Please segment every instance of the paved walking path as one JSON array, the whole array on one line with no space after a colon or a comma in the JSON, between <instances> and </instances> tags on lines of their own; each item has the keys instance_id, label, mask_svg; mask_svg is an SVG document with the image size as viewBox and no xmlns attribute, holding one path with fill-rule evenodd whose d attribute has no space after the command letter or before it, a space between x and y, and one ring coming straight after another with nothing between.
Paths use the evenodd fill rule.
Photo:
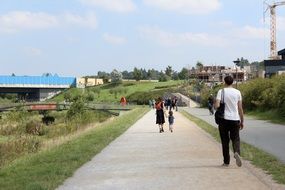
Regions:
<instances>
[{"instance_id":1,"label":"paved walking path","mask_svg":"<svg viewBox=\"0 0 285 190\"><path fill-rule=\"evenodd\" d=\"M174 132L170 133L165 125L165 132L160 134L158 131L158 126L154 124L155 116L155 111L151 110L147 114L90 161L75 172L74 176L66 180L64 184L57 189L62 190L89 190L118 190L134 189L137 190L163 190L183 190L196 189L194 190L216 189L220 190L227 189L254 189L258 190L269 189L285 189L285 187L274 184L268 177L261 172L257 172L249 163L244 161L244 165L240 168L236 166L234 159L229 167L221 167L222 159L221 146L207 134L188 120L178 112L174 113L175 119Z\"/></svg>"}]
</instances>

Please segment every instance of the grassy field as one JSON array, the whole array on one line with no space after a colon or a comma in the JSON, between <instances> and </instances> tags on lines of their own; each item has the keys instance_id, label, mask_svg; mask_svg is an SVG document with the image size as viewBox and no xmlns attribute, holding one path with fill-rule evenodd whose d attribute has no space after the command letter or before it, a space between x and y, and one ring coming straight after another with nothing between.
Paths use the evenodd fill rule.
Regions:
<instances>
[{"instance_id":1,"label":"grassy field","mask_svg":"<svg viewBox=\"0 0 285 190\"><path fill-rule=\"evenodd\" d=\"M279 161L273 156L253 146L243 142L241 142L241 155L244 159L248 160L254 165L262 169L272 176L274 180L281 184L285 184L285 164L284 164ZM204 130L208 133L212 135L218 142L220 142L220 138L219 133L217 128L215 128L206 122L196 117L195 117L184 111L183 110L182 114L195 123Z\"/></svg>"},{"instance_id":2,"label":"grassy field","mask_svg":"<svg viewBox=\"0 0 285 190\"><path fill-rule=\"evenodd\" d=\"M95 155L98 153L111 142L125 131L134 123L148 111L148 109L142 108L138 108L98 127L85 134L58 146L17 160L8 166L1 169L0 174L0 188L7 190L12 189L31 190L35 189L39 190L44 189L54 189L64 182L64 180L72 175L75 170L88 161Z\"/></svg>"},{"instance_id":3,"label":"grassy field","mask_svg":"<svg viewBox=\"0 0 285 190\"><path fill-rule=\"evenodd\" d=\"M105 102L114 103L119 103L121 97L130 95L136 92L148 92L152 90L160 89L165 87L166 88L170 87L177 86L183 82L184 81L169 81L165 82L124 82L121 84L117 85L109 84L105 84L100 86L92 87L84 89L70 89L69 91L73 93L81 93L90 91L94 93L95 94L95 98L94 103L102 102L107 103ZM63 93L50 100L52 101L56 101L60 102L64 100L64 93ZM116 94L111 90L119 92Z\"/></svg>"}]
</instances>

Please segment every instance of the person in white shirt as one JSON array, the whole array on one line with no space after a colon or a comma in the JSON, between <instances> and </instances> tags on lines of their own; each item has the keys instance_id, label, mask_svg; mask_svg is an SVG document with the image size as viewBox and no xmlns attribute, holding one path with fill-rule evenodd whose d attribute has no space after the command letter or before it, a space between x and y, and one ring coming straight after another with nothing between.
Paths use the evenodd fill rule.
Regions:
<instances>
[{"instance_id":1,"label":"person in white shirt","mask_svg":"<svg viewBox=\"0 0 285 190\"><path fill-rule=\"evenodd\" d=\"M237 166L241 167L242 164L240 156L240 143L239 130L243 129L244 125L243 123L244 121L242 103L242 97L240 91L232 87L233 81L233 77L229 76L224 77L225 87L223 90L224 103L225 103L224 117L223 121L219 125L219 131L222 144L223 155L224 161L222 166L228 166L230 163L229 142L232 141L234 156ZM222 89L220 89L217 94L215 105L216 110L220 105L222 98Z\"/></svg>"}]
</instances>

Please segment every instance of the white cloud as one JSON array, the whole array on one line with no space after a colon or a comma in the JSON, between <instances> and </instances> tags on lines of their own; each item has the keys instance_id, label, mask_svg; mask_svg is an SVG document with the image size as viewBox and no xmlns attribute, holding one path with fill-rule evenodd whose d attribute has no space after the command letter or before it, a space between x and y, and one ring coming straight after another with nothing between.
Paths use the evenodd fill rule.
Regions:
<instances>
[{"instance_id":1,"label":"white cloud","mask_svg":"<svg viewBox=\"0 0 285 190\"><path fill-rule=\"evenodd\" d=\"M145 38L155 41L160 44L165 46L169 46L190 45L207 46L218 47L222 47L227 45L227 40L219 36L212 35L205 33L192 33L188 32L182 33L175 33L164 31L157 27L141 27L140 26L139 31L142 37Z\"/></svg>"},{"instance_id":2,"label":"white cloud","mask_svg":"<svg viewBox=\"0 0 285 190\"><path fill-rule=\"evenodd\" d=\"M25 47L24 50L25 53L30 56L39 56L43 54L41 53L43 53L41 49L32 47Z\"/></svg>"},{"instance_id":3,"label":"white cloud","mask_svg":"<svg viewBox=\"0 0 285 190\"><path fill-rule=\"evenodd\" d=\"M89 13L83 16L69 13L67 13L60 15L51 15L46 13L40 12L17 11L13 11L1 16L0 17L0 32L5 33L14 33L25 30L41 30L51 28L64 26L69 25L73 27L75 26L84 27L95 29L97 26L97 21L96 17L94 13Z\"/></svg>"},{"instance_id":4,"label":"white cloud","mask_svg":"<svg viewBox=\"0 0 285 190\"><path fill-rule=\"evenodd\" d=\"M88 27L94 29L97 27L97 19L95 14L93 13L89 13L84 16L77 15L69 13L67 13L64 15L64 19L63 22L71 25L75 25L79 26Z\"/></svg>"},{"instance_id":5,"label":"white cloud","mask_svg":"<svg viewBox=\"0 0 285 190\"><path fill-rule=\"evenodd\" d=\"M122 37L116 36L106 33L103 35L103 39L109 43L117 45L120 45L126 43L126 39Z\"/></svg>"},{"instance_id":6,"label":"white cloud","mask_svg":"<svg viewBox=\"0 0 285 190\"><path fill-rule=\"evenodd\" d=\"M8 14L0 16L0 31L11 33L9 32L16 32L20 30L31 29L44 29L57 26L58 25L58 21L56 17L45 13L41 12L34 13L26 11L12 11L14 12L9 12Z\"/></svg>"},{"instance_id":7,"label":"white cloud","mask_svg":"<svg viewBox=\"0 0 285 190\"><path fill-rule=\"evenodd\" d=\"M220 0L172 0L144 0L144 3L151 6L157 7L164 10L170 11L174 11L179 13L188 14L205 14L218 10L221 6Z\"/></svg>"},{"instance_id":8,"label":"white cloud","mask_svg":"<svg viewBox=\"0 0 285 190\"><path fill-rule=\"evenodd\" d=\"M260 28L251 26L246 25L248 26L245 26L240 29L235 29L235 36L241 39L260 39L269 38L269 29L264 28Z\"/></svg>"},{"instance_id":9,"label":"white cloud","mask_svg":"<svg viewBox=\"0 0 285 190\"><path fill-rule=\"evenodd\" d=\"M131 1L133 0L80 0L82 3L90 6L99 7L103 8L110 11L119 12L131 12L135 10L136 9L136 5Z\"/></svg>"}]
</instances>

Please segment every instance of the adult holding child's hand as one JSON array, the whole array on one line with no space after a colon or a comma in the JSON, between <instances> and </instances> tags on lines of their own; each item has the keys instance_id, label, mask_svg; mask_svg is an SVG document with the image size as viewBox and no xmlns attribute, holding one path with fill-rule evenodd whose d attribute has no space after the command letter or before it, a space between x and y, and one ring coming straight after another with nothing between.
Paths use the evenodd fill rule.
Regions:
<instances>
[{"instance_id":1,"label":"adult holding child's hand","mask_svg":"<svg viewBox=\"0 0 285 190\"><path fill-rule=\"evenodd\" d=\"M165 115L163 107L164 109L164 102L163 102L161 97L159 97L156 102L155 104L156 112L156 124L160 125L159 126L159 131L160 133L164 132L163 126L165 122Z\"/></svg>"}]
</instances>

